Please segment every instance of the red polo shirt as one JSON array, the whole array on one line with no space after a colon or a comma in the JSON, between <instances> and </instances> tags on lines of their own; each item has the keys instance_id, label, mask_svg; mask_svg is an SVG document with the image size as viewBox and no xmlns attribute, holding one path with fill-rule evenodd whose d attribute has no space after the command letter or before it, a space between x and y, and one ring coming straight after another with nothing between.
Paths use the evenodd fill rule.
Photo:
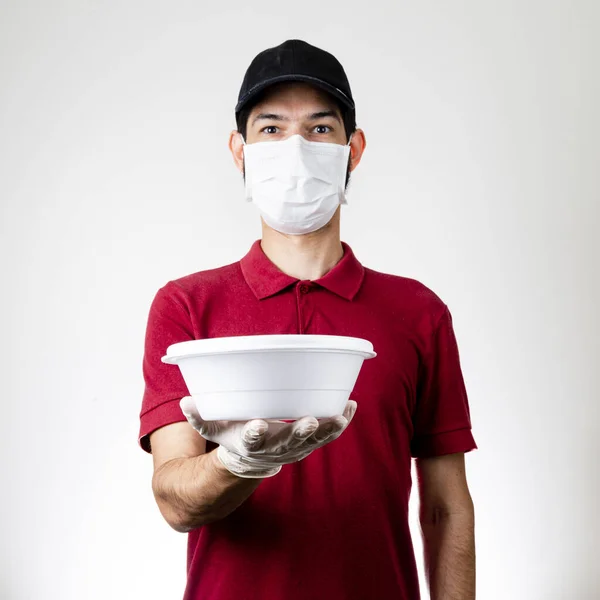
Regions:
<instances>
[{"instance_id":1,"label":"red polo shirt","mask_svg":"<svg viewBox=\"0 0 600 600\"><path fill-rule=\"evenodd\" d=\"M188 536L187 585L184 600L372 600L379 599L414 600L419 598L418 580L408 521L408 504L411 487L411 458L470 451L477 447L472 436L468 404L450 312L434 293L417 281L364 268L345 243L343 259L329 272L317 281L300 281L283 273L267 258L257 240L243 260L217 269L200 272L168 283L157 294L150 311L143 366L146 385L141 414L140 444L149 451L148 435L158 428L184 419L178 400L188 393L178 368L159 361L170 344L191 339L261 334L330 334L365 338L372 342L378 357L365 361L351 397L359 404L354 420L341 437L300 462L285 466L277 476L264 480L250 498L227 518L192 531Z\"/></svg>"}]
</instances>

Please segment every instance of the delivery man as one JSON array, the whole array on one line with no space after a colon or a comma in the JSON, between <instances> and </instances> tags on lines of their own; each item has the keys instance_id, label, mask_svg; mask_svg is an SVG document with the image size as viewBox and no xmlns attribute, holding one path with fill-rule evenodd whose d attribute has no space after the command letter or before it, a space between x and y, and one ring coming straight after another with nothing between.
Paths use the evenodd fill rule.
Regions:
<instances>
[{"instance_id":1,"label":"delivery man","mask_svg":"<svg viewBox=\"0 0 600 600\"><path fill-rule=\"evenodd\" d=\"M432 600L474 600L475 592L474 510L465 475L464 453L476 448L450 311L438 296L418 281L365 268L340 236L340 214L350 173L358 166L366 146L364 131L356 127L355 105L344 68L332 54L299 40L289 40L256 56L245 74L235 111L238 128L230 134L229 145L236 166L244 176L246 197L261 212L262 236L239 262L172 280L159 290L150 309L143 362L145 389L141 413L140 444L154 458L153 492L164 518L175 530L188 533L186 600L419 600L419 584L408 519L412 458L416 459L426 571ZM365 338L372 342L378 357L365 362L343 415L320 421L309 415L292 423L204 421L194 406L178 369L160 362L169 345L186 340L258 334L326 334ZM371 228L386 215L373 214Z\"/></svg>"}]
</instances>

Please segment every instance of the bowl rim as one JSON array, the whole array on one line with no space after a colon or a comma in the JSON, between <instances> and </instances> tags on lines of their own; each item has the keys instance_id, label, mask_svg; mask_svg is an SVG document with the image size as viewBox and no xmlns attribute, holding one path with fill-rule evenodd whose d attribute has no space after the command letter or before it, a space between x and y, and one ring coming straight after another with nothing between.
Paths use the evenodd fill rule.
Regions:
<instances>
[{"instance_id":1,"label":"bowl rim","mask_svg":"<svg viewBox=\"0 0 600 600\"><path fill-rule=\"evenodd\" d=\"M184 359L210 355L225 354L280 352L331 352L347 354L359 354L365 359L373 358L377 355L374 351L372 343L366 339L348 336L301 334L277 334L271 335L232 336L198 339L171 344L167 349L166 355L161 358L162 363L175 364Z\"/></svg>"}]
</instances>

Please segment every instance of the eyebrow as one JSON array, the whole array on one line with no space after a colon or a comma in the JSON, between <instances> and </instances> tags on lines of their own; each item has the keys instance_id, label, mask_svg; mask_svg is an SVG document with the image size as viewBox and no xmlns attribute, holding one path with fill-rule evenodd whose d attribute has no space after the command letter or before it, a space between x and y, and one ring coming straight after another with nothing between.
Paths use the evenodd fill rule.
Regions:
<instances>
[{"instance_id":1,"label":"eyebrow","mask_svg":"<svg viewBox=\"0 0 600 600\"><path fill-rule=\"evenodd\" d=\"M341 123L342 121L337 111L331 110L326 110L313 113L309 116L309 120L317 120L328 117L332 117Z\"/></svg>"},{"instance_id":2,"label":"eyebrow","mask_svg":"<svg viewBox=\"0 0 600 600\"><path fill-rule=\"evenodd\" d=\"M332 117L342 124L342 121L339 115L336 111L332 110L326 110L313 113L308 116L308 120L312 121L322 119L328 117ZM252 121L253 126L257 121L262 120L285 121L289 121L289 119L282 115L274 113L260 113L256 115Z\"/></svg>"},{"instance_id":3,"label":"eyebrow","mask_svg":"<svg viewBox=\"0 0 600 600\"><path fill-rule=\"evenodd\" d=\"M266 120L285 121L290 120L283 116L273 113L260 113L256 115L252 122L252 126L259 120Z\"/></svg>"}]
</instances>

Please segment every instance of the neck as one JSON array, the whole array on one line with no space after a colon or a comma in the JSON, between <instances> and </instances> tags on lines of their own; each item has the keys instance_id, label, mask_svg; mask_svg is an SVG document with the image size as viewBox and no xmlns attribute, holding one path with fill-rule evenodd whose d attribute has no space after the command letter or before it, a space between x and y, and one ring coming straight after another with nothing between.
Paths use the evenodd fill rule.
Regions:
<instances>
[{"instance_id":1,"label":"neck","mask_svg":"<svg viewBox=\"0 0 600 600\"><path fill-rule=\"evenodd\" d=\"M339 208L333 218L327 226L315 232L302 235L286 235L272 229L263 222L263 234L261 246L266 256L283 272L295 278L306 281L319 279L332 269L341 259L343 255L343 249L340 238L339 219Z\"/></svg>"}]
</instances>

